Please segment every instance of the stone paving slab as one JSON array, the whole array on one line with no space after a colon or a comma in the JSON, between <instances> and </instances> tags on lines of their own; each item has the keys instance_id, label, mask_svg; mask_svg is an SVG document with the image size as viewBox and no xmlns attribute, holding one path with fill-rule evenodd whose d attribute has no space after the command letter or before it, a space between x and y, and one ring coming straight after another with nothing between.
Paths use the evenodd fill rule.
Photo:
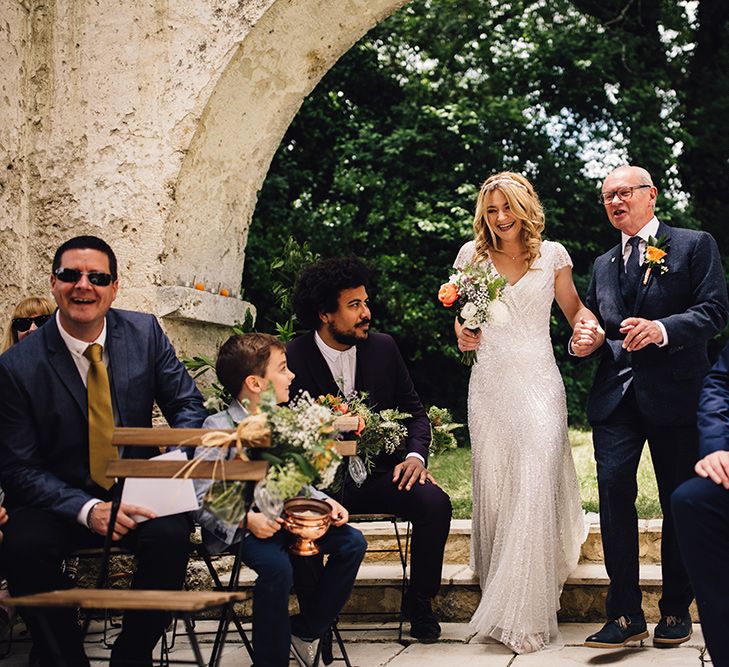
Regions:
<instances>
[{"instance_id":1,"label":"stone paving slab","mask_svg":"<svg viewBox=\"0 0 729 667\"><path fill-rule=\"evenodd\" d=\"M618 665L622 667L701 667L698 649L686 648L662 649L632 648L604 651L586 648L574 647L566 647L558 651L516 656L509 667L573 667L579 665Z\"/></svg>"},{"instance_id":2,"label":"stone paving slab","mask_svg":"<svg viewBox=\"0 0 729 667\"><path fill-rule=\"evenodd\" d=\"M410 643L407 647L396 642L397 629L395 624L382 624L382 630L364 632L351 625L342 624L343 636L353 667L469 667L474 664L483 667L561 667L615 665L622 667L701 667L700 650L703 646L703 638L699 624L694 624L694 635L686 645L672 649L654 649L650 638L641 648L638 644L620 650L600 650L583 647L582 643L587 636L597 630L601 624L585 623L568 623L560 625L564 648L527 655L516 655L493 639L474 634L466 623L444 623L441 641L435 644ZM236 641L238 635L232 631L221 662L221 667L251 667L251 662L244 647ZM26 667L29 642L20 642L13 645L11 655L0 662L0 667ZM100 644L99 635L94 635L96 641L87 643L87 652L93 665L105 664L94 657L109 657L109 651ZM172 656L178 659L192 659L186 636L178 636ZM212 635L203 635L201 647L204 656L208 657L211 647ZM213 630L218 624L214 622L202 621L197 624L197 631ZM648 629L652 636L655 625L649 624ZM412 642L410 638L404 633L404 640Z\"/></svg>"},{"instance_id":3,"label":"stone paving slab","mask_svg":"<svg viewBox=\"0 0 729 667\"><path fill-rule=\"evenodd\" d=\"M514 655L511 651L500 645L479 645L452 643L447 644L414 644L408 647L400 653L387 664L388 667L421 667L425 665L436 667L452 667L456 665L460 667L508 667L512 664Z\"/></svg>"}]
</instances>

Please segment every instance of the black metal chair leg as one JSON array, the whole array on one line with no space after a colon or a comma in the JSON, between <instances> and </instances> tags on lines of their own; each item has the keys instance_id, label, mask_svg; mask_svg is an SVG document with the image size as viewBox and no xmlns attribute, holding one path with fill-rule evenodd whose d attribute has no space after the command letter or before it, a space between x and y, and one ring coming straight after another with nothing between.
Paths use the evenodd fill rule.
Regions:
<instances>
[{"instance_id":1,"label":"black metal chair leg","mask_svg":"<svg viewBox=\"0 0 729 667\"><path fill-rule=\"evenodd\" d=\"M220 642L218 645L218 636L216 636L216 643L213 648L209 665L209 667L219 667L219 664L222 657L222 653L226 640L231 617L235 612L233 608L233 602L226 604L223 608L223 612L221 616L221 622L222 634L220 634ZM252 649L248 651L252 656Z\"/></svg>"},{"instance_id":2,"label":"black metal chair leg","mask_svg":"<svg viewBox=\"0 0 729 667\"><path fill-rule=\"evenodd\" d=\"M336 622L332 626L332 631L339 647L340 651L342 655L342 659L347 667L352 667L349 658Z\"/></svg>"},{"instance_id":3,"label":"black metal chair leg","mask_svg":"<svg viewBox=\"0 0 729 667\"><path fill-rule=\"evenodd\" d=\"M209 554L203 547L198 552L203 559L214 584L216 590L222 591L226 590L216 571ZM253 657L253 650L242 623L234 608L233 610L232 620L241 639L252 660Z\"/></svg>"},{"instance_id":4,"label":"black metal chair leg","mask_svg":"<svg viewBox=\"0 0 729 667\"><path fill-rule=\"evenodd\" d=\"M182 615L190 643L192 649L196 660L199 667L205 667L205 662L203 658L197 638L194 631L194 627L191 621L191 616L187 613L183 613Z\"/></svg>"}]
</instances>

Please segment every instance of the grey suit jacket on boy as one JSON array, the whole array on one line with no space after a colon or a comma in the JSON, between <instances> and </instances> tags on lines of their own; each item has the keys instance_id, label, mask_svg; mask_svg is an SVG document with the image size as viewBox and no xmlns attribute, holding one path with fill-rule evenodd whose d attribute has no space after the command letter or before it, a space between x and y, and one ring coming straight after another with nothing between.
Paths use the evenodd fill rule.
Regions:
<instances>
[{"instance_id":1,"label":"grey suit jacket on boy","mask_svg":"<svg viewBox=\"0 0 729 667\"><path fill-rule=\"evenodd\" d=\"M202 528L203 543L210 554L221 553L241 539L242 533L239 526L224 521L207 510L203 505L202 501L211 485L212 480L194 480L196 495L201 507L195 514L195 518ZM249 415L238 400L233 400L230 406L224 411L208 416L203 424L203 428L220 429L233 428ZM197 447L195 451L196 456L203 456L207 459L213 459L220 455L220 450L216 448ZM314 498L324 500L330 497L310 486L306 488L306 495ZM230 447L227 451L226 458L231 458L236 449Z\"/></svg>"}]
</instances>

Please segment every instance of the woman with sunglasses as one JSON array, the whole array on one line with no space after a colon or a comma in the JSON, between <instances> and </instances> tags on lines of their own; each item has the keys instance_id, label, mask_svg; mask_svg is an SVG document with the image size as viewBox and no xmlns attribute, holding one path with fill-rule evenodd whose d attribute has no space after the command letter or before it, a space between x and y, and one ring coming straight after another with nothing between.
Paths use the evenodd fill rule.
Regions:
<instances>
[{"instance_id":1,"label":"woman with sunglasses","mask_svg":"<svg viewBox=\"0 0 729 667\"><path fill-rule=\"evenodd\" d=\"M53 314L55 307L49 300L43 297L29 297L22 300L14 309L11 320L8 326L0 353L5 351L47 322Z\"/></svg>"},{"instance_id":2,"label":"woman with sunglasses","mask_svg":"<svg viewBox=\"0 0 729 667\"><path fill-rule=\"evenodd\" d=\"M54 305L47 299L43 297L29 297L24 299L16 305L9 323L0 353L5 351L47 322L54 312ZM10 630L14 615L14 609L0 604L0 640L5 640ZM0 489L0 526L7 522L7 511L2 505L4 494ZM8 596L7 585L4 579L0 579L0 600ZM2 540L2 532L0 532L0 543Z\"/></svg>"}]
</instances>

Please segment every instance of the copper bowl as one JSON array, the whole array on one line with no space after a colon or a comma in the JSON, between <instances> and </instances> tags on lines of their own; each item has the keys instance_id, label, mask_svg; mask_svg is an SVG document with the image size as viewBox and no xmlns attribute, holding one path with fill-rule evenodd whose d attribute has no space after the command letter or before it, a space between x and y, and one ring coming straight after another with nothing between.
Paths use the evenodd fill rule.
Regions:
<instances>
[{"instance_id":1,"label":"copper bowl","mask_svg":"<svg viewBox=\"0 0 729 667\"><path fill-rule=\"evenodd\" d=\"M329 504L321 500L298 497L287 500L284 504L284 527L297 538L290 547L290 551L295 555L302 556L311 556L319 553L319 549L313 541L325 535L330 525L332 508Z\"/></svg>"}]
</instances>

